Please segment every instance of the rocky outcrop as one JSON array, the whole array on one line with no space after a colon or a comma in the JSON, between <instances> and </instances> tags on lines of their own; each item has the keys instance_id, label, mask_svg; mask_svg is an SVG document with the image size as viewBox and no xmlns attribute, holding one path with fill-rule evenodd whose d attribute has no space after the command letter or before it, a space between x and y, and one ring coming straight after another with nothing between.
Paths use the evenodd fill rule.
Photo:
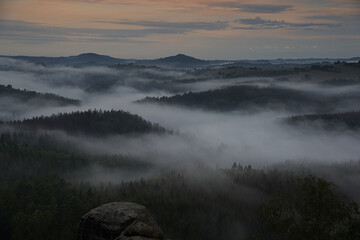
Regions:
<instances>
[{"instance_id":1,"label":"rocky outcrop","mask_svg":"<svg viewBox=\"0 0 360 240\"><path fill-rule=\"evenodd\" d=\"M86 214L81 218L78 240L158 240L163 239L163 234L161 229L144 206L138 204L127 202L116 202L103 205L92 210Z\"/></svg>"}]
</instances>

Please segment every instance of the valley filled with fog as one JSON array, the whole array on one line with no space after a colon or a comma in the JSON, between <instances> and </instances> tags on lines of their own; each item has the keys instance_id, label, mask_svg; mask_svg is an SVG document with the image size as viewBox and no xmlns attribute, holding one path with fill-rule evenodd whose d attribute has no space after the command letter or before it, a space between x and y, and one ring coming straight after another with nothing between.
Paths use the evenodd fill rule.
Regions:
<instances>
[{"instance_id":1,"label":"valley filled with fog","mask_svg":"<svg viewBox=\"0 0 360 240\"><path fill-rule=\"evenodd\" d=\"M139 115L145 119L158 124L177 133L167 136L130 136L131 141L127 141L126 146L122 143L117 146L116 134L108 138L109 143L103 144L111 147L98 147L97 151L106 153L145 156L151 153L160 155L149 161L158 161L163 158L162 163L167 164L175 159L180 162L209 164L213 166L225 167L231 165L234 161L263 167L289 160L328 163L357 160L360 152L360 139L357 132L348 130L333 132L322 128L321 123L313 129L306 125L296 128L285 124L283 119L295 115L316 113L314 108L320 102L321 107L334 98L342 99L323 112L340 112L357 111L360 103L360 84L346 86L330 86L300 81L288 82L277 81L276 78L266 77L219 79L197 79L188 72L180 70L166 70L159 68L129 66L125 69L113 67L85 67L81 68L65 67L45 67L21 61L2 59L2 66L8 66L1 71L0 84L43 93L51 93L68 98L79 100L80 104L63 106L57 102L43 101L36 99L23 102L9 96L2 97L1 115L3 120L9 121L38 116L47 116L63 112L82 111L90 109L105 110L122 110ZM135 102L146 97L159 97L190 92L200 92L241 85L247 85L284 90L286 99L299 92L315 98L325 98L324 103L317 99L304 98L304 107L300 99L295 99L296 104L286 102L282 103L271 100L279 105L256 104L256 99L249 100L246 107L234 108L224 112L204 106L195 107L184 104L141 103ZM92 144L98 146L95 138L88 141L83 137L80 142L93 150ZM218 108L226 109L225 105Z\"/></svg>"},{"instance_id":2,"label":"valley filled with fog","mask_svg":"<svg viewBox=\"0 0 360 240\"><path fill-rule=\"evenodd\" d=\"M86 183L95 188L104 184L124 184L143 181L150 184L164 178L177 185L176 174L181 174L182 184L188 184L191 192L199 188L200 194L221 195L224 189L236 189L230 201L239 201L253 209L260 204L260 199L269 197L271 192L255 184L265 173L273 184L269 189L273 190L278 186L291 189L296 177L305 173L310 173L334 182L342 192L355 201L360 202L360 156L360 62L320 63L264 67L256 65L249 67L220 65L195 68L133 63L122 63L103 66L91 64L77 65L46 65L18 59L2 57L0 61L0 127L4 160L14 155L17 163L2 162L2 181L20 178L24 176L39 177L54 174L77 186L82 186ZM253 223L258 220L245 218L250 224L240 221L228 226L217 239L237 239L248 236L250 232L263 228ZM191 240L197 237L177 232L171 225L165 227L171 236L182 236ZM234 174L240 174L242 180L240 186L233 182ZM285 187L274 179L285 179ZM161 224L167 221L159 217ZM239 173L230 172L241 168Z\"/></svg>"}]
</instances>

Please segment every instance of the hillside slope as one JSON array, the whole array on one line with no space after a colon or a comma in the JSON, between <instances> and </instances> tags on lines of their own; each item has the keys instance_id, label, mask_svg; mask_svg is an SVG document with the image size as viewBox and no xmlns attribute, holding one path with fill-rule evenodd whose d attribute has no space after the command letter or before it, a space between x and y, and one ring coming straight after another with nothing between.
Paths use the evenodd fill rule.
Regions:
<instances>
[{"instance_id":1,"label":"hillside slope","mask_svg":"<svg viewBox=\"0 0 360 240\"><path fill-rule=\"evenodd\" d=\"M56 115L35 117L30 119L26 119L21 121L14 121L9 123L13 125L30 129L62 130L70 134L81 134L97 136L101 136L121 134L138 134L154 132L155 133L161 133L165 132L165 129L157 124L154 124L141 118L140 116L131 114L127 112L119 110L117 111L113 110L109 111L88 110L83 112L61 113Z\"/></svg>"}]
</instances>

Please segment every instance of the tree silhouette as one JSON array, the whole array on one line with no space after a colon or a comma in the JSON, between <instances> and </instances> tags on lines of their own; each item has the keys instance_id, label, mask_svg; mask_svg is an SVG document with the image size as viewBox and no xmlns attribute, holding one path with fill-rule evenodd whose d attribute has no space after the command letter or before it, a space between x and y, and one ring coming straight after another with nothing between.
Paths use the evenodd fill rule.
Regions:
<instances>
[{"instance_id":1,"label":"tree silhouette","mask_svg":"<svg viewBox=\"0 0 360 240\"><path fill-rule=\"evenodd\" d=\"M360 239L360 217L359 208L357 204L344 198L340 198L335 192L335 185L321 178L310 175L299 180L299 186L300 194L295 195L287 194L280 196L275 196L269 201L265 203L261 206L261 216L264 221L267 228L273 236L281 237L280 239L302 240L309 239L319 240L354 239Z\"/></svg>"}]
</instances>

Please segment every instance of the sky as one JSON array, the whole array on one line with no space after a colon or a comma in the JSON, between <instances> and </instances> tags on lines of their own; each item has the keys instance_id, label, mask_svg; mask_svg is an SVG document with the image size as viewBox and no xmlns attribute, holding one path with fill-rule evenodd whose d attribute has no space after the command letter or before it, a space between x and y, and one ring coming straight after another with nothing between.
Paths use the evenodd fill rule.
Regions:
<instances>
[{"instance_id":1,"label":"sky","mask_svg":"<svg viewBox=\"0 0 360 240\"><path fill-rule=\"evenodd\" d=\"M65 56L91 52L122 58L131 58L144 59L164 57L181 53L204 59L257 59L326 57L335 58L360 57L360 0L236 0L127 0L0 0L0 55Z\"/></svg>"}]
</instances>

